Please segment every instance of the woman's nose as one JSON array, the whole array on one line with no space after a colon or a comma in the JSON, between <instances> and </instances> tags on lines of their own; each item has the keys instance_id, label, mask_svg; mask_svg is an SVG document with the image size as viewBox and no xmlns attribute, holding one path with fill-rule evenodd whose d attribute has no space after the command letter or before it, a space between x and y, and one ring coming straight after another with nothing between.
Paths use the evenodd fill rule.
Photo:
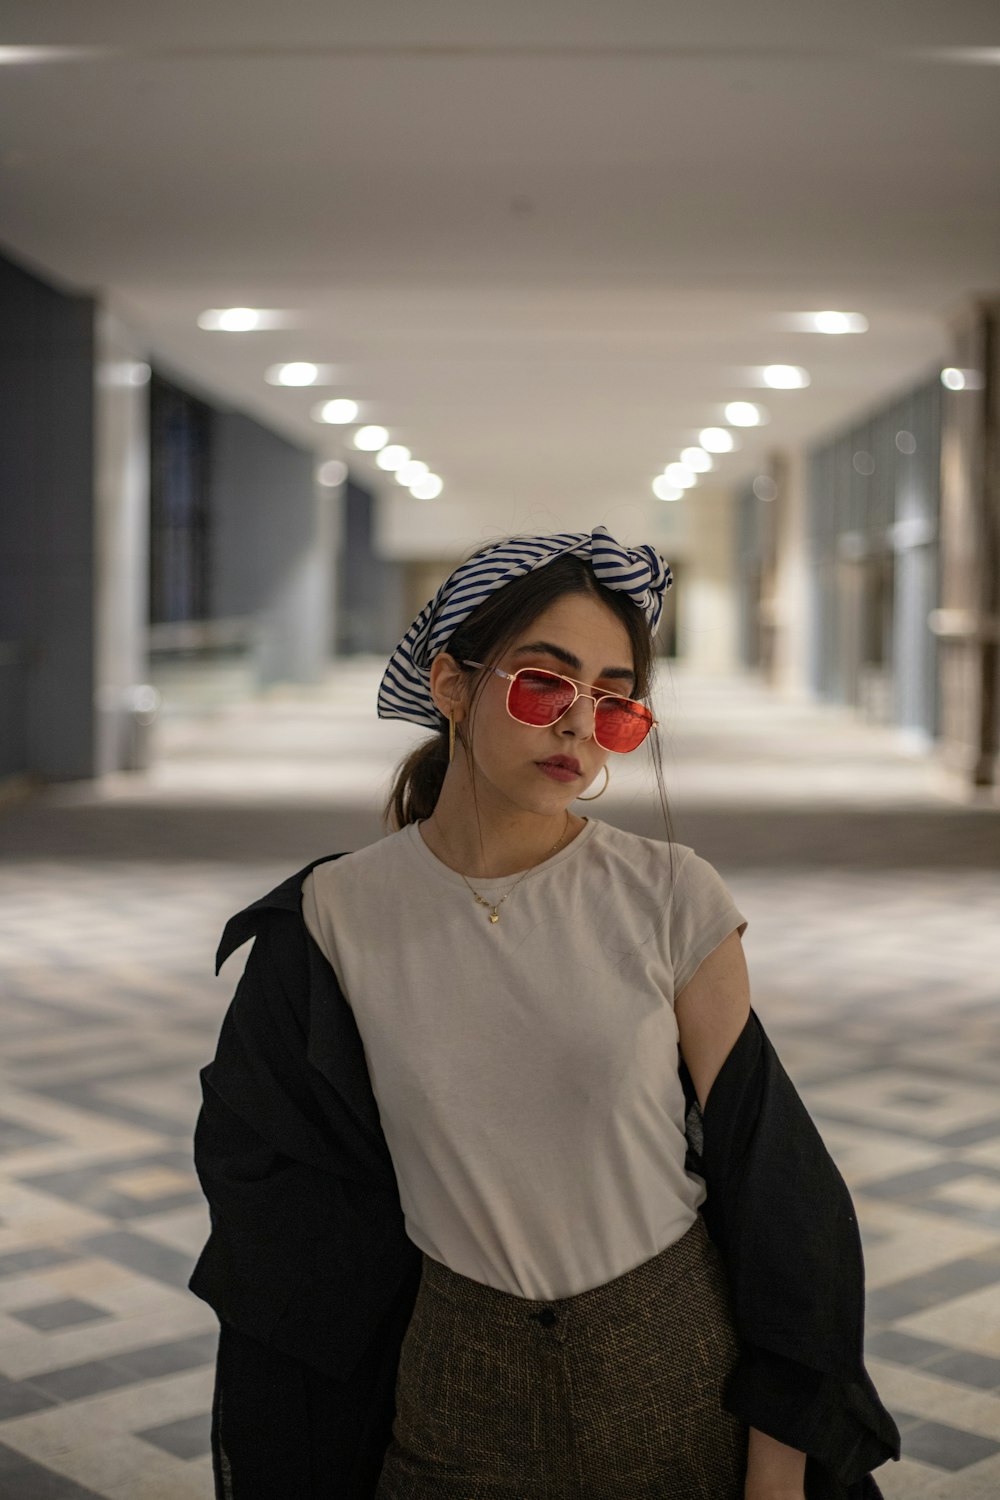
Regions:
<instances>
[{"instance_id":1,"label":"woman's nose","mask_svg":"<svg viewBox=\"0 0 1000 1500\"><path fill-rule=\"evenodd\" d=\"M595 700L589 695L580 694L559 721L560 727L565 733L568 729L581 738L587 738L593 733L594 725Z\"/></svg>"}]
</instances>

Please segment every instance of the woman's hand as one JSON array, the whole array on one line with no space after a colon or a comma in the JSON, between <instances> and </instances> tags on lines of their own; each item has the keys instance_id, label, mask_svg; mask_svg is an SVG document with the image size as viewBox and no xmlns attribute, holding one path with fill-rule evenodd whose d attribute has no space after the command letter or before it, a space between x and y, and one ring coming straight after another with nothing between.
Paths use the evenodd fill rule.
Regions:
<instances>
[{"instance_id":1,"label":"woman's hand","mask_svg":"<svg viewBox=\"0 0 1000 1500\"><path fill-rule=\"evenodd\" d=\"M805 1500L804 1483L806 1455L751 1427L749 1433L748 1458L744 1500Z\"/></svg>"}]
</instances>

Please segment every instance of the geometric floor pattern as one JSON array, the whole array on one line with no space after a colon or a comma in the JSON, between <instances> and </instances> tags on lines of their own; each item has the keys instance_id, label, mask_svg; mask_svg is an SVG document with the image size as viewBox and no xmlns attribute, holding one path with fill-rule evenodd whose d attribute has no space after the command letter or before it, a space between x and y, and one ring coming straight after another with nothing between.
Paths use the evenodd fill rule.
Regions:
<instances>
[{"instance_id":1,"label":"geometric floor pattern","mask_svg":"<svg viewBox=\"0 0 1000 1500\"><path fill-rule=\"evenodd\" d=\"M294 858L238 858L172 848L89 859L49 838L61 799L51 792L39 801L0 810L0 1500L211 1500L208 1424L216 1335L213 1313L185 1289L207 1230L207 1213L191 1166L191 1134L199 1100L198 1069L212 1054L222 1016L246 956L242 950L214 977L213 952L226 917L314 855L356 845L326 838ZM712 854L749 924L744 940L756 1008L853 1192L866 1248L868 1369L902 1431L904 1458L878 1471L887 1500L994 1500L1000 1492L1000 863L967 869L953 848L941 867L827 867L791 850L781 865ZM809 840L825 814L832 830L843 812L813 800ZM1000 813L978 813L978 841L996 835ZM110 804L96 793L88 808L96 831ZM44 813L49 834L33 841L32 820ZM149 792L161 815L170 822L170 804ZM616 821L614 802L599 814Z\"/></svg>"}]
</instances>

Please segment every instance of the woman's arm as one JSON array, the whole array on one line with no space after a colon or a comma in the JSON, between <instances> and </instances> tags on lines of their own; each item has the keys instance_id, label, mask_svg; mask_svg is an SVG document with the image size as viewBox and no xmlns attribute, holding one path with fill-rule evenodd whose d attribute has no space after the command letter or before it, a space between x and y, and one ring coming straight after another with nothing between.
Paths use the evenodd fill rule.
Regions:
<instances>
[{"instance_id":1,"label":"woman's arm","mask_svg":"<svg viewBox=\"0 0 1000 1500\"><path fill-rule=\"evenodd\" d=\"M681 1051L693 1082L702 1110L722 1065L746 1024L750 1009L749 977L739 933L734 930L702 963L674 1002ZM749 1437L745 1500L803 1500L806 1455L751 1427Z\"/></svg>"},{"instance_id":2,"label":"woman's arm","mask_svg":"<svg viewBox=\"0 0 1000 1500\"><path fill-rule=\"evenodd\" d=\"M806 1455L753 1428L750 1427L747 1470L744 1494L745 1500L803 1500Z\"/></svg>"},{"instance_id":3,"label":"woman's arm","mask_svg":"<svg viewBox=\"0 0 1000 1500\"><path fill-rule=\"evenodd\" d=\"M735 929L706 957L675 1000L674 1006L681 1052L694 1084L700 1105L704 1111L709 1092L722 1065L746 1024L750 1010L750 991L748 971L739 934Z\"/></svg>"}]
</instances>

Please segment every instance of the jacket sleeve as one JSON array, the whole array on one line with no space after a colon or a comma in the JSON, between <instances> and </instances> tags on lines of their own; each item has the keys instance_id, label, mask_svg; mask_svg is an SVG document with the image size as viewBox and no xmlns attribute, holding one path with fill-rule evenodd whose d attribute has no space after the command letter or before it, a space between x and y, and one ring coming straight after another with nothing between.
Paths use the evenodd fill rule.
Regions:
<instances>
[{"instance_id":1,"label":"jacket sleeve","mask_svg":"<svg viewBox=\"0 0 1000 1500\"><path fill-rule=\"evenodd\" d=\"M705 1220L725 1265L742 1355L727 1387L726 1408L756 1428L808 1454L806 1491L810 1500L872 1500L879 1494L869 1471L899 1453L899 1431L880 1401L863 1364L864 1273L860 1237L849 1191L753 1011L713 1085L702 1118L694 1166L706 1182Z\"/></svg>"},{"instance_id":2,"label":"jacket sleeve","mask_svg":"<svg viewBox=\"0 0 1000 1500\"><path fill-rule=\"evenodd\" d=\"M201 1071L203 1102L195 1132L195 1164L211 1213L211 1235L193 1273L190 1288L237 1329L338 1379L347 1379L370 1343L375 1329L414 1296L420 1254L405 1235L396 1182L387 1149L364 1135L343 1093L309 1060L313 1007L340 1003L352 1028L350 1011L334 983L319 993L316 964L302 921L289 912L271 912L259 918L255 942L221 1030L215 1058Z\"/></svg>"}]
</instances>

